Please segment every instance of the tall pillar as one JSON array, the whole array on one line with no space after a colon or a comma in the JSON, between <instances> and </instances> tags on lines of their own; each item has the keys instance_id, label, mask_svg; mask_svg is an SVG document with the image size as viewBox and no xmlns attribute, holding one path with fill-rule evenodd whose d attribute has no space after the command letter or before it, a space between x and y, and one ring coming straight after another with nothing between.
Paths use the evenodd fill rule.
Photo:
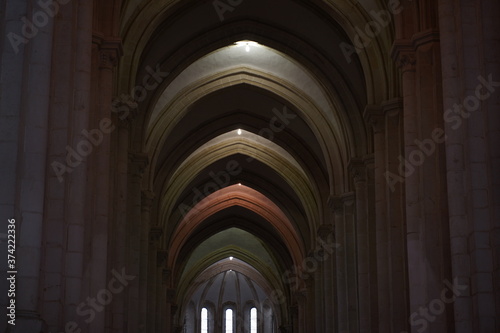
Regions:
<instances>
[{"instance_id":1,"label":"tall pillar","mask_svg":"<svg viewBox=\"0 0 500 333\"><path fill-rule=\"evenodd\" d=\"M14 90L14 96L21 97L19 101L6 97L11 104L2 113L17 106L20 111L17 152L5 160L17 160L16 177L9 181L16 179L16 190L9 194L16 197L15 207L9 216L3 217L7 223L7 218L16 218L16 288L23 291L16 294L16 325L7 327L13 332L29 333L42 331L45 325L40 318L40 313L38 308L41 260L41 252L46 179L47 151L52 55L53 33L53 20L48 19L47 24L40 28L36 36L30 39L26 45L20 44L16 53L23 61L24 69L16 74L24 80L18 91ZM22 17L32 21L36 10L29 3L9 1L6 15L10 22L6 24L7 31L21 35ZM1 88L10 94L10 83L7 78ZM14 47L4 39L8 55ZM11 61L15 67L16 61L7 55L6 61ZM2 64L2 73L9 67Z\"/></svg>"},{"instance_id":2,"label":"tall pillar","mask_svg":"<svg viewBox=\"0 0 500 333\"><path fill-rule=\"evenodd\" d=\"M140 248L141 257L140 264L140 274L139 278L140 290L140 332L148 332L147 328L148 324L148 299L150 287L149 282L149 252L150 222L150 212L154 196L154 193L150 191L142 191L142 209L140 243L141 241Z\"/></svg>"},{"instance_id":3,"label":"tall pillar","mask_svg":"<svg viewBox=\"0 0 500 333\"><path fill-rule=\"evenodd\" d=\"M169 288L167 287L171 272L168 270L164 270L164 284L166 287L166 310L165 317L166 331L164 332L170 333L174 333L177 325L176 317L178 306L175 302L175 298L176 290L173 288Z\"/></svg>"},{"instance_id":4,"label":"tall pillar","mask_svg":"<svg viewBox=\"0 0 500 333\"><path fill-rule=\"evenodd\" d=\"M97 112L92 114L92 128L89 132L95 146L90 159L90 178L93 191L87 196L92 208L91 213L90 235L91 239L90 252L90 295L97 295L107 283L111 275L111 270L108 261L108 232L113 230L111 223L111 194L110 190L111 182L110 168L111 164L111 135L117 125L112 123L111 104L113 93L113 74L121 49L121 41L103 40L94 36L94 41L96 45L97 69L94 81L94 92ZM105 332L105 316L107 312L97 313L95 318L89 324L89 328L92 332L101 333Z\"/></svg>"},{"instance_id":5,"label":"tall pillar","mask_svg":"<svg viewBox=\"0 0 500 333\"><path fill-rule=\"evenodd\" d=\"M377 254L376 224L375 193L374 168L375 170L374 158L374 154L364 156L363 163L365 168L366 184L366 204L368 244L369 293L370 313L370 323L372 331L377 331L379 327L378 291Z\"/></svg>"},{"instance_id":6,"label":"tall pillar","mask_svg":"<svg viewBox=\"0 0 500 333\"><path fill-rule=\"evenodd\" d=\"M148 163L148 155L141 153L129 153L129 180L127 190L128 215L127 216L127 236L128 255L127 268L132 276L137 277L130 285L127 290L128 291L127 318L126 317L128 330L134 332L140 332L140 296L140 283L139 283L141 271L141 227L142 207L141 203L142 195L142 175Z\"/></svg>"},{"instance_id":7,"label":"tall pillar","mask_svg":"<svg viewBox=\"0 0 500 333\"><path fill-rule=\"evenodd\" d=\"M173 296L171 294L171 289L168 287L171 274L171 270L167 269L168 268L163 268L161 272L162 276L161 283L161 289L160 312L160 332L171 333L172 327L172 300Z\"/></svg>"},{"instance_id":8,"label":"tall pillar","mask_svg":"<svg viewBox=\"0 0 500 333\"><path fill-rule=\"evenodd\" d=\"M44 215L44 235L42 251L43 262L41 269L41 284L52 286L44 290L41 295L41 315L47 323L49 332L56 331L64 331L64 302L61 302L61 297L64 293L64 272L63 265L67 243L67 239L65 210L68 173L59 176L51 167L60 163L64 166L67 152L65 144L69 143L71 134L69 121L73 106L73 100L74 84L71 80L72 74L75 70L75 60L76 55L71 44L67 42L74 34L74 29L63 28L76 18L73 6L63 6L60 10L61 15L54 18L54 31L53 48L59 51L53 60L54 65L51 69L51 87L53 95L58 97L52 99L49 117L49 124L47 158L51 168L47 173Z\"/></svg>"},{"instance_id":9,"label":"tall pillar","mask_svg":"<svg viewBox=\"0 0 500 333\"><path fill-rule=\"evenodd\" d=\"M127 267L127 228L123 226L127 224L127 202L128 176L128 154L129 132L130 122L127 120L121 120L115 115L113 118L118 126L115 144L116 156L116 162L112 165L114 177L115 191L113 198L114 200L114 213L112 227L114 236L110 238L110 243L113 248L112 264L114 268L119 269ZM121 333L125 331L126 313L125 314L126 298L127 292L123 292L114 296L113 301L110 307L111 315L111 332L116 333Z\"/></svg>"},{"instance_id":10,"label":"tall pillar","mask_svg":"<svg viewBox=\"0 0 500 333\"><path fill-rule=\"evenodd\" d=\"M375 211L375 219L377 276L378 322L378 327L380 332L390 332L391 322L390 312L386 309L390 309L389 260L387 225L387 218L386 189L387 185L385 176L386 146L386 140L384 114L382 107L370 106L365 109L364 116L365 120L373 127L374 135L374 179Z\"/></svg>"},{"instance_id":11,"label":"tall pillar","mask_svg":"<svg viewBox=\"0 0 500 333\"><path fill-rule=\"evenodd\" d=\"M408 319L410 315L408 307L408 286L407 267L406 244L405 185L398 176L399 170L399 164L404 155L403 106L403 100L398 98L382 103L385 119L385 127L386 142L390 142L386 148L385 176L386 182L386 206L387 226L389 262L389 283L391 287L390 302L390 314L392 331L397 332L409 330Z\"/></svg>"},{"instance_id":12,"label":"tall pillar","mask_svg":"<svg viewBox=\"0 0 500 333\"><path fill-rule=\"evenodd\" d=\"M322 261L323 285L322 289L323 293L320 297L323 302L323 306L319 312L322 314L324 322L324 332L336 332L336 316L331 314L336 314L336 309L335 305L337 300L336 291L336 281L334 271L336 247L334 243L333 224L323 224L318 229L317 236L320 240Z\"/></svg>"},{"instance_id":13,"label":"tall pillar","mask_svg":"<svg viewBox=\"0 0 500 333\"><path fill-rule=\"evenodd\" d=\"M156 313L158 312L157 303L157 299L159 296L157 292L158 264L159 259L157 253L160 247L160 240L163 233L162 228L154 227L150 229L149 237L150 243L149 241L148 272L148 294L147 317L147 332L155 332L156 324Z\"/></svg>"},{"instance_id":14,"label":"tall pillar","mask_svg":"<svg viewBox=\"0 0 500 333\"><path fill-rule=\"evenodd\" d=\"M155 332L165 332L164 327L164 319L166 315L166 275L164 271L166 264L167 260L168 252L164 250L158 250L156 255L157 259L156 282L156 301L155 324Z\"/></svg>"},{"instance_id":15,"label":"tall pillar","mask_svg":"<svg viewBox=\"0 0 500 333\"><path fill-rule=\"evenodd\" d=\"M84 322L83 317L77 314L77 306L87 298L91 296L89 286L88 254L89 236L88 232L89 218L87 207L88 203L88 184L87 162L84 158L81 163L75 167L65 180L66 184L65 218L66 222L66 245L63 269L64 281L64 294L62 302L65 306L63 323L76 322L82 330L88 329L88 324ZM82 131L89 129L89 117L91 110L92 69L89 57L92 53L92 32L93 2L78 1L73 9L77 13L74 37L76 41L75 52L73 82L74 88L72 102L73 103L69 117L70 131L69 146L83 153L83 146L87 139Z\"/></svg>"},{"instance_id":16,"label":"tall pillar","mask_svg":"<svg viewBox=\"0 0 500 333\"><path fill-rule=\"evenodd\" d=\"M441 67L439 36L436 30L436 3L431 1L423 1L405 8L408 17L416 17L421 20L414 27L414 34L395 41L393 48L393 57L402 71L404 107L404 132L405 156L400 162L401 175L405 184L407 232L407 240L410 313L419 313L410 317L411 331L415 332L426 329L430 332L445 332L452 328L449 323L450 309L431 309L430 319L425 319L421 309L428 309L432 301L439 298L445 285L443 281L451 279L449 249L449 230L447 216L446 180L444 153L444 135L442 113Z\"/></svg>"},{"instance_id":17,"label":"tall pillar","mask_svg":"<svg viewBox=\"0 0 500 333\"><path fill-rule=\"evenodd\" d=\"M341 198L344 208L345 241L346 277L346 284L348 300L348 310L349 332L357 332L359 327L359 322L358 318L359 314L358 305L358 284L357 267L356 252L357 248L356 231L355 202L356 198L354 193L345 193Z\"/></svg>"},{"instance_id":18,"label":"tall pillar","mask_svg":"<svg viewBox=\"0 0 500 333\"><path fill-rule=\"evenodd\" d=\"M336 259L336 269L337 309L338 331L341 333L349 332L349 317L348 304L347 281L346 258L345 222L344 219L344 209L342 201L339 197L329 197L329 204L334 213L334 219L336 240L339 245L335 253Z\"/></svg>"},{"instance_id":19,"label":"tall pillar","mask_svg":"<svg viewBox=\"0 0 500 333\"><path fill-rule=\"evenodd\" d=\"M460 286L470 287L462 290L453 304L455 331L460 333L479 332L500 332L500 191L500 178L498 172L500 165L500 119L498 111L500 107L500 61L499 57L500 45L498 41L500 2L492 0L473 2L444 0L439 2L439 19L443 81L443 96L446 139L446 159L452 267L453 277Z\"/></svg>"},{"instance_id":20,"label":"tall pillar","mask_svg":"<svg viewBox=\"0 0 500 333\"><path fill-rule=\"evenodd\" d=\"M367 196L366 173L365 165L361 159L352 159L349 165L350 172L354 180L355 192L356 228L357 260L358 301L359 305L359 332L372 332L370 310L370 290L369 243L367 205Z\"/></svg>"},{"instance_id":21,"label":"tall pillar","mask_svg":"<svg viewBox=\"0 0 500 333\"><path fill-rule=\"evenodd\" d=\"M322 263L317 262L317 268L313 274L312 278L314 282L314 306L312 307L314 315L315 329L317 331L324 332L325 309L325 305L324 303L326 298L325 296L324 283L323 278L324 280L324 269ZM313 252L309 252L309 257L314 258Z\"/></svg>"}]
</instances>

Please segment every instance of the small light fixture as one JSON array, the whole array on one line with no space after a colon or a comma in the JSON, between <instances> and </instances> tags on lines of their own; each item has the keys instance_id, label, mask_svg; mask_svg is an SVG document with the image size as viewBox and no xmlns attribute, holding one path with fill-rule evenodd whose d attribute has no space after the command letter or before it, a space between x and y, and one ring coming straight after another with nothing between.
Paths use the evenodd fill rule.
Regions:
<instances>
[{"instance_id":1,"label":"small light fixture","mask_svg":"<svg viewBox=\"0 0 500 333\"><path fill-rule=\"evenodd\" d=\"M238 183L238 186L242 186L242 184L240 183Z\"/></svg>"},{"instance_id":2,"label":"small light fixture","mask_svg":"<svg viewBox=\"0 0 500 333\"><path fill-rule=\"evenodd\" d=\"M232 255L231 257L230 255L229 260L231 260L232 262L233 258Z\"/></svg>"},{"instance_id":3,"label":"small light fixture","mask_svg":"<svg viewBox=\"0 0 500 333\"><path fill-rule=\"evenodd\" d=\"M257 42L245 40L246 41L239 41L234 44L237 46L245 46L245 51L248 52L250 51L250 46L258 46L259 44Z\"/></svg>"},{"instance_id":4,"label":"small light fixture","mask_svg":"<svg viewBox=\"0 0 500 333\"><path fill-rule=\"evenodd\" d=\"M242 130L240 129L238 129L237 132L238 135L241 135L242 134Z\"/></svg>"}]
</instances>

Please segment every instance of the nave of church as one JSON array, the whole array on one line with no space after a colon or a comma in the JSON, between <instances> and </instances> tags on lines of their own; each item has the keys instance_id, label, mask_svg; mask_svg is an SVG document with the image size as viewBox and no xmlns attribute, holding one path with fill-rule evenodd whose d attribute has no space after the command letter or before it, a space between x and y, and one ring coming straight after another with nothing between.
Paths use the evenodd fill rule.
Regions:
<instances>
[{"instance_id":1,"label":"nave of church","mask_svg":"<svg viewBox=\"0 0 500 333\"><path fill-rule=\"evenodd\" d=\"M448 333L500 333L500 2L496 0L209 0L5 0L0 2L0 30L5 37L0 50L0 135L3 183L0 193L0 281L0 305L8 311L0 319L0 331L12 333L334 333ZM16 247L8 247L11 234Z\"/></svg>"}]
</instances>

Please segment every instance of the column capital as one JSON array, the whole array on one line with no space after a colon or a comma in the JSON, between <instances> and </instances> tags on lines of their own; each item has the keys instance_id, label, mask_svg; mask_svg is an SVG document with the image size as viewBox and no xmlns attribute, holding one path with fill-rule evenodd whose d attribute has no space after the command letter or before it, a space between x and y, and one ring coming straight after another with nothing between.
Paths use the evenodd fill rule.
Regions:
<instances>
[{"instance_id":1,"label":"column capital","mask_svg":"<svg viewBox=\"0 0 500 333\"><path fill-rule=\"evenodd\" d=\"M168 253L166 250L158 250L157 253L157 267L160 268L164 267L165 266L167 261Z\"/></svg>"},{"instance_id":2,"label":"column capital","mask_svg":"<svg viewBox=\"0 0 500 333\"><path fill-rule=\"evenodd\" d=\"M149 211L151 208L154 198L155 197L154 192L147 190L143 190L145 191L142 191L141 201L142 205L142 210L145 211Z\"/></svg>"},{"instance_id":3,"label":"column capital","mask_svg":"<svg viewBox=\"0 0 500 333\"><path fill-rule=\"evenodd\" d=\"M118 63L119 58L124 54L123 49L122 42L121 38L117 37L113 37L105 36L100 33L94 32L92 38L93 36L93 43L98 46L99 58L99 68L104 69L113 69Z\"/></svg>"},{"instance_id":4,"label":"column capital","mask_svg":"<svg viewBox=\"0 0 500 333\"><path fill-rule=\"evenodd\" d=\"M363 157L363 162L366 168L369 169L374 168L375 160L374 154L368 154Z\"/></svg>"},{"instance_id":5,"label":"column capital","mask_svg":"<svg viewBox=\"0 0 500 333\"><path fill-rule=\"evenodd\" d=\"M165 268L163 269L162 270L162 284L167 285L170 279L172 272L170 269ZM175 289L174 291L174 296L175 294Z\"/></svg>"},{"instance_id":6,"label":"column capital","mask_svg":"<svg viewBox=\"0 0 500 333\"><path fill-rule=\"evenodd\" d=\"M163 234L163 229L159 227L152 227L150 230L149 235L150 241L150 245L157 246L159 246L159 242L161 237Z\"/></svg>"},{"instance_id":7,"label":"column capital","mask_svg":"<svg viewBox=\"0 0 500 333\"><path fill-rule=\"evenodd\" d=\"M435 29L427 29L427 30L416 33L412 36L412 42L414 49L414 50L418 50L419 48L428 44L437 43L441 42L440 41L440 34L439 30Z\"/></svg>"},{"instance_id":8,"label":"column capital","mask_svg":"<svg viewBox=\"0 0 500 333\"><path fill-rule=\"evenodd\" d=\"M352 158L349 163L348 165L348 169L355 182L356 183L361 182L365 182L366 180L366 168L365 164L361 158Z\"/></svg>"},{"instance_id":9,"label":"column capital","mask_svg":"<svg viewBox=\"0 0 500 333\"><path fill-rule=\"evenodd\" d=\"M327 203L332 212L335 212L342 209L343 207L342 201L341 200L339 196L330 195L328 198L328 199Z\"/></svg>"},{"instance_id":10,"label":"column capital","mask_svg":"<svg viewBox=\"0 0 500 333\"><path fill-rule=\"evenodd\" d=\"M142 176L146 168L149 163L149 157L147 153L137 152L131 152L133 153L129 153L129 164L130 166L129 171L132 175L137 176Z\"/></svg>"},{"instance_id":11,"label":"column capital","mask_svg":"<svg viewBox=\"0 0 500 333\"><path fill-rule=\"evenodd\" d=\"M117 124L118 129L122 130L126 130L126 131L130 130L131 124L131 123L128 118L122 119L118 118L120 117L115 116L116 121L113 122L116 124Z\"/></svg>"},{"instance_id":12,"label":"column capital","mask_svg":"<svg viewBox=\"0 0 500 333\"><path fill-rule=\"evenodd\" d=\"M305 305L307 301L308 291L308 290L304 288L295 292L295 299L296 299L298 304L302 304ZM305 281L306 283L307 288L311 287L312 279L313 278L309 279L308 278L309 282Z\"/></svg>"},{"instance_id":13,"label":"column capital","mask_svg":"<svg viewBox=\"0 0 500 333\"><path fill-rule=\"evenodd\" d=\"M124 127L128 128L132 122L136 119L139 113L138 107L138 103L134 99L133 97L128 94L122 93L113 98L111 105L112 113L117 116L120 127Z\"/></svg>"},{"instance_id":14,"label":"column capital","mask_svg":"<svg viewBox=\"0 0 500 333\"><path fill-rule=\"evenodd\" d=\"M99 68L102 69L107 69L111 70L116 66L117 66L118 61L118 57L116 56L116 52L112 50L99 50Z\"/></svg>"},{"instance_id":15,"label":"column capital","mask_svg":"<svg viewBox=\"0 0 500 333\"><path fill-rule=\"evenodd\" d=\"M355 199L356 197L355 192L346 192L340 196L341 200L342 204L343 202L344 207L353 205L355 203Z\"/></svg>"},{"instance_id":16,"label":"column capital","mask_svg":"<svg viewBox=\"0 0 500 333\"><path fill-rule=\"evenodd\" d=\"M373 128L375 132L380 132L384 130L385 126L384 116L384 112L382 108L378 106L372 105L367 105L363 113L363 116L367 124L371 125Z\"/></svg>"},{"instance_id":17,"label":"column capital","mask_svg":"<svg viewBox=\"0 0 500 333\"><path fill-rule=\"evenodd\" d=\"M411 71L415 71L416 65L415 48L411 40L406 40L400 39L394 41L391 51L391 56L397 67L401 69L403 73L404 72Z\"/></svg>"},{"instance_id":18,"label":"column capital","mask_svg":"<svg viewBox=\"0 0 500 333\"><path fill-rule=\"evenodd\" d=\"M323 224L319 226L317 230L317 235L320 239L324 240L328 238L328 236L333 234L334 232L334 228L333 224Z\"/></svg>"},{"instance_id":19,"label":"column capital","mask_svg":"<svg viewBox=\"0 0 500 333\"><path fill-rule=\"evenodd\" d=\"M176 315L174 314L176 313L178 308L177 304L175 304L175 301L176 289L172 288L168 288L167 291L167 304L168 302L171 306L171 311L172 315Z\"/></svg>"},{"instance_id":20,"label":"column capital","mask_svg":"<svg viewBox=\"0 0 500 333\"><path fill-rule=\"evenodd\" d=\"M388 116L396 116L402 113L404 106L403 102L403 98L395 98L390 100L384 101L381 105L385 115Z\"/></svg>"}]
</instances>

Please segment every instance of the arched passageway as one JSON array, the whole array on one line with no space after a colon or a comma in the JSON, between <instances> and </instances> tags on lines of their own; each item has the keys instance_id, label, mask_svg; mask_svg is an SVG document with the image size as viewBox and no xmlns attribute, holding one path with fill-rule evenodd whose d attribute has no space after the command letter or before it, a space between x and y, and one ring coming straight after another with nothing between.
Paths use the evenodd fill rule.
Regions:
<instances>
[{"instance_id":1,"label":"arched passageway","mask_svg":"<svg viewBox=\"0 0 500 333\"><path fill-rule=\"evenodd\" d=\"M12 332L145 332L150 333L281 332L487 332L500 331L498 207L498 104L500 5L494 0L471 3L424 0L357 1L237 0L194 1L164 0L62 1L6 0L0 9L1 26L7 37L0 54L1 91L1 119L14 139L2 140L3 149L12 156L4 168L8 183L0 206L18 222L17 326L0 319L0 328ZM1 305L11 304L2 294Z\"/></svg>"}]
</instances>

